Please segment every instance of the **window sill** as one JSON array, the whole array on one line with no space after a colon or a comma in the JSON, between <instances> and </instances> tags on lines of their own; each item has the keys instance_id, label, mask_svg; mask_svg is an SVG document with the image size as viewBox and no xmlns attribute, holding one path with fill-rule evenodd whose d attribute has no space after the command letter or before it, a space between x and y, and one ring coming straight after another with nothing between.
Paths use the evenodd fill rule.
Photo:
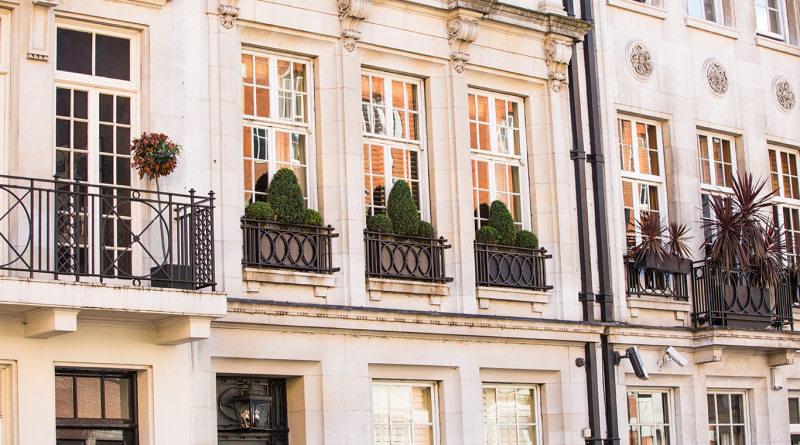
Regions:
<instances>
[{"instance_id":1,"label":"window sill","mask_svg":"<svg viewBox=\"0 0 800 445\"><path fill-rule=\"evenodd\" d=\"M662 20L666 18L668 13L666 10L653 6L629 0L607 0L608 5L646 15Z\"/></svg>"},{"instance_id":2,"label":"window sill","mask_svg":"<svg viewBox=\"0 0 800 445\"><path fill-rule=\"evenodd\" d=\"M674 312L675 320L686 320L692 309L690 301L684 301L676 300L665 297L629 297L627 300L628 307L632 318L638 318L640 309L669 312Z\"/></svg>"},{"instance_id":3,"label":"window sill","mask_svg":"<svg viewBox=\"0 0 800 445\"><path fill-rule=\"evenodd\" d=\"M489 309L491 300L502 301L507 301L529 303L532 305L532 311L541 315L544 304L548 303L551 292L543 291L530 290L515 288L489 287L480 286L476 288L476 295L480 309Z\"/></svg>"},{"instance_id":4,"label":"window sill","mask_svg":"<svg viewBox=\"0 0 800 445\"><path fill-rule=\"evenodd\" d=\"M685 23L687 27L703 30L709 32L733 39L739 39L740 32L734 29L716 23L687 16L685 19Z\"/></svg>"},{"instance_id":5,"label":"window sill","mask_svg":"<svg viewBox=\"0 0 800 445\"><path fill-rule=\"evenodd\" d=\"M797 56L800 56L800 48L768 37L757 35L755 38L756 45L777 51Z\"/></svg>"},{"instance_id":6,"label":"window sill","mask_svg":"<svg viewBox=\"0 0 800 445\"><path fill-rule=\"evenodd\" d=\"M268 269L246 268L243 271L243 280L248 293L260 293L262 283L303 286L314 288L314 297L326 298L328 289L334 287L335 283L335 275L329 274L321 274L278 269Z\"/></svg>"},{"instance_id":7,"label":"window sill","mask_svg":"<svg viewBox=\"0 0 800 445\"><path fill-rule=\"evenodd\" d=\"M389 294L408 296L417 296L428 297L430 300L430 305L441 306L443 297L449 296L449 284L437 283L407 279L395 279L368 277L366 279L366 288L368 295L370 301L381 301L383 297Z\"/></svg>"}]
</instances>

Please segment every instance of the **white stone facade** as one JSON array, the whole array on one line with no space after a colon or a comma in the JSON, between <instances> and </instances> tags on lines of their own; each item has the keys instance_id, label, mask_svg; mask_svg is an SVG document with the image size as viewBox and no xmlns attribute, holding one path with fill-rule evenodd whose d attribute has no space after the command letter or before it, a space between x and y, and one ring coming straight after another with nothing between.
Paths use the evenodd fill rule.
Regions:
<instances>
[{"instance_id":1,"label":"white stone facade","mask_svg":"<svg viewBox=\"0 0 800 445\"><path fill-rule=\"evenodd\" d=\"M595 3L598 67L616 323L582 322L578 230L567 69L591 25L566 16L560 1L403 0L0 0L0 174L49 180L56 171L58 150L75 150L75 126L66 147L59 144L58 118L89 122L88 181L96 180L104 142L94 142L106 121L61 111L58 95L65 90L89 92L88 112L101 112L100 97L130 98L130 121L112 120L135 137L144 132L164 133L184 148L177 170L158 184L131 174L132 188L201 196L214 190L215 288L199 290L163 289L141 282L7 269L27 232L25 216L1 217L16 202L5 181L0 191L0 274L0 445L49 443L70 438L58 399L56 375L94 370L135 376L133 430L140 445L167 443L202 445L231 443L219 438L218 376L250 376L285 379L289 444L375 444L373 386L386 382L431 386L431 444L479 445L486 437L483 387L530 388L535 412L530 422L533 444L583 444L582 430L589 427L586 367L575 363L606 337L621 352L638 345L651 378L640 382L625 359L615 370L621 444L629 444L627 391L654 388L669 395L669 444L708 442L707 394L722 391L744 395L746 444L790 444L788 400L800 391L799 334L786 330L692 329L692 303L662 298L627 298L623 257L625 245L616 119L622 115L653 123L662 142L663 197L669 216L692 224L693 236L700 239L697 131L729 137L735 145L739 170L769 176L768 145L780 150L800 149L797 107L791 94L800 90L797 40L782 43L754 34L752 4L739 0L734 24L719 25L685 17L679 4L656 6L622 0ZM259 127L271 145L279 134L304 134L307 202L334 231L330 273L244 266L242 219L246 200L243 127ZM421 214L451 246L444 253L446 283L366 276L364 147L366 142L404 148L417 153ZM473 157L519 168L520 227L533 231L551 258L546 260L548 290L476 286ZM304 67L305 91L291 85L292 95L305 97L304 115L290 122L261 117L243 92L246 74L241 55L292 62ZM394 139L366 134L362 104L362 73L408 83L418 87L419 137ZM58 28L130 40L130 78L89 80L58 68ZM517 157L492 156L474 149L470 131L470 95L516 105L521 145ZM668 345L678 349L690 363L657 365ZM719 70L714 71L715 87L707 86L708 59L725 68L727 89L720 87ZM139 247L132 258L134 272L153 265ZM786 23L787 32L797 32L797 7ZM152 234L142 245L159 245Z\"/></svg>"}]
</instances>

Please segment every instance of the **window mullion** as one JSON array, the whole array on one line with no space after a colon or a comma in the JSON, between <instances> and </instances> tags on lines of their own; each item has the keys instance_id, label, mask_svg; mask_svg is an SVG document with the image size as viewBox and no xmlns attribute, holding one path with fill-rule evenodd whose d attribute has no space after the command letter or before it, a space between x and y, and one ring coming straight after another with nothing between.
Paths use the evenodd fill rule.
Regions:
<instances>
[{"instance_id":1,"label":"window mullion","mask_svg":"<svg viewBox=\"0 0 800 445\"><path fill-rule=\"evenodd\" d=\"M499 147L497 147L497 135L495 109L495 98L492 96L488 96L488 104L489 126L489 137L490 149L491 153L499 153Z\"/></svg>"},{"instance_id":2,"label":"window mullion","mask_svg":"<svg viewBox=\"0 0 800 445\"><path fill-rule=\"evenodd\" d=\"M383 80L384 84L384 90L383 88L385 107L384 106L385 114L385 120L386 136L394 137L393 103L392 97L391 86L392 83L388 76L384 76Z\"/></svg>"}]
</instances>

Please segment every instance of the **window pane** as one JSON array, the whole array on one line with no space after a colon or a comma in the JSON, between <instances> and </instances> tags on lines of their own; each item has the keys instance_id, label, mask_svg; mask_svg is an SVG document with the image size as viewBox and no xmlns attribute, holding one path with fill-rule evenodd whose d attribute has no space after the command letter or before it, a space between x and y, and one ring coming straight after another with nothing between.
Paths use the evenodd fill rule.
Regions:
<instances>
[{"instance_id":1,"label":"window pane","mask_svg":"<svg viewBox=\"0 0 800 445\"><path fill-rule=\"evenodd\" d=\"M248 54L242 54L242 72L241 74L243 83L252 84L253 82L253 56Z\"/></svg>"},{"instance_id":2,"label":"window pane","mask_svg":"<svg viewBox=\"0 0 800 445\"><path fill-rule=\"evenodd\" d=\"M509 388L497 388L498 406L498 419L499 423L516 423L516 418L515 414L516 408L516 399L515 401L516 390Z\"/></svg>"},{"instance_id":3,"label":"window pane","mask_svg":"<svg viewBox=\"0 0 800 445\"><path fill-rule=\"evenodd\" d=\"M496 394L496 390L492 388L483 388L483 403L484 419L484 423L497 423L497 415Z\"/></svg>"},{"instance_id":4,"label":"window pane","mask_svg":"<svg viewBox=\"0 0 800 445\"><path fill-rule=\"evenodd\" d=\"M536 426L532 425L528 425L526 426L520 426L519 429L518 439L520 445L533 445L537 443Z\"/></svg>"},{"instance_id":5,"label":"window pane","mask_svg":"<svg viewBox=\"0 0 800 445\"><path fill-rule=\"evenodd\" d=\"M732 445L745 445L745 441L744 426L732 426Z\"/></svg>"},{"instance_id":6,"label":"window pane","mask_svg":"<svg viewBox=\"0 0 800 445\"><path fill-rule=\"evenodd\" d=\"M375 426L374 431L375 429L374 445L391 445L390 428L387 424L383 426Z\"/></svg>"},{"instance_id":7,"label":"window pane","mask_svg":"<svg viewBox=\"0 0 800 445\"><path fill-rule=\"evenodd\" d=\"M269 59L262 57L255 57L255 84L259 86L269 86Z\"/></svg>"},{"instance_id":8,"label":"window pane","mask_svg":"<svg viewBox=\"0 0 800 445\"><path fill-rule=\"evenodd\" d=\"M386 386L381 386L375 385L373 388L373 423L389 423L389 388Z\"/></svg>"},{"instance_id":9,"label":"window pane","mask_svg":"<svg viewBox=\"0 0 800 445\"><path fill-rule=\"evenodd\" d=\"M389 386L389 394L391 418L391 422L407 423L411 423L411 387L407 386Z\"/></svg>"},{"instance_id":10,"label":"window pane","mask_svg":"<svg viewBox=\"0 0 800 445\"><path fill-rule=\"evenodd\" d=\"M523 388L517 390L517 407L518 423L534 423L534 413L532 401L532 392L530 388L521 389Z\"/></svg>"},{"instance_id":11,"label":"window pane","mask_svg":"<svg viewBox=\"0 0 800 445\"><path fill-rule=\"evenodd\" d=\"M129 401L129 380L124 378L104 378L105 418L116 419L128 419L130 410Z\"/></svg>"},{"instance_id":12,"label":"window pane","mask_svg":"<svg viewBox=\"0 0 800 445\"><path fill-rule=\"evenodd\" d=\"M515 445L518 443L517 438L517 430L516 426L499 426L499 439L498 443L501 445Z\"/></svg>"},{"instance_id":13,"label":"window pane","mask_svg":"<svg viewBox=\"0 0 800 445\"><path fill-rule=\"evenodd\" d=\"M412 387L413 419L414 423L433 423L431 405L431 387Z\"/></svg>"},{"instance_id":14,"label":"window pane","mask_svg":"<svg viewBox=\"0 0 800 445\"><path fill-rule=\"evenodd\" d=\"M708 138L702 135L699 138L699 145L701 164L701 182L707 184L711 184L711 171L710 166L709 155Z\"/></svg>"},{"instance_id":15,"label":"window pane","mask_svg":"<svg viewBox=\"0 0 800 445\"><path fill-rule=\"evenodd\" d=\"M90 33L58 28L57 33L57 70L82 74L92 75L92 34Z\"/></svg>"},{"instance_id":16,"label":"window pane","mask_svg":"<svg viewBox=\"0 0 800 445\"><path fill-rule=\"evenodd\" d=\"M708 424L717 424L716 418L717 420L716 413L716 400L714 394L707 394L708 414Z\"/></svg>"},{"instance_id":17,"label":"window pane","mask_svg":"<svg viewBox=\"0 0 800 445\"><path fill-rule=\"evenodd\" d=\"M717 402L717 408L718 424L731 424L730 407L730 400L728 394L719 394L716 396Z\"/></svg>"},{"instance_id":18,"label":"window pane","mask_svg":"<svg viewBox=\"0 0 800 445\"><path fill-rule=\"evenodd\" d=\"M433 437L432 426L414 426L414 445L433 445Z\"/></svg>"},{"instance_id":19,"label":"window pane","mask_svg":"<svg viewBox=\"0 0 800 445\"><path fill-rule=\"evenodd\" d=\"M639 427L637 426L630 426L629 435L629 444L632 445L640 445L639 436Z\"/></svg>"},{"instance_id":20,"label":"window pane","mask_svg":"<svg viewBox=\"0 0 800 445\"><path fill-rule=\"evenodd\" d=\"M744 423L742 402L743 398L742 395L731 395L731 423Z\"/></svg>"},{"instance_id":21,"label":"window pane","mask_svg":"<svg viewBox=\"0 0 800 445\"><path fill-rule=\"evenodd\" d=\"M299 92L306 92L306 67L304 63L295 63L293 65L294 73L293 71L294 83L294 91Z\"/></svg>"},{"instance_id":22,"label":"window pane","mask_svg":"<svg viewBox=\"0 0 800 445\"><path fill-rule=\"evenodd\" d=\"M618 136L620 143L621 169L625 171L634 171L633 160L632 131L631 121L619 119Z\"/></svg>"},{"instance_id":23,"label":"window pane","mask_svg":"<svg viewBox=\"0 0 800 445\"><path fill-rule=\"evenodd\" d=\"M499 445L499 435L497 426L484 426L484 439L485 445Z\"/></svg>"},{"instance_id":24,"label":"window pane","mask_svg":"<svg viewBox=\"0 0 800 445\"><path fill-rule=\"evenodd\" d=\"M73 418L74 416L73 395L74 397L73 378L70 376L55 376L55 391L56 413L56 418Z\"/></svg>"},{"instance_id":25,"label":"window pane","mask_svg":"<svg viewBox=\"0 0 800 445\"><path fill-rule=\"evenodd\" d=\"M638 417L638 412L636 400L636 393L632 392L627 392L627 404L629 424L639 424Z\"/></svg>"},{"instance_id":26,"label":"window pane","mask_svg":"<svg viewBox=\"0 0 800 445\"><path fill-rule=\"evenodd\" d=\"M789 406L790 424L800 424L800 399L796 398L789 398Z\"/></svg>"},{"instance_id":27,"label":"window pane","mask_svg":"<svg viewBox=\"0 0 800 445\"><path fill-rule=\"evenodd\" d=\"M101 379L93 377L76 377L77 407L77 418L101 418Z\"/></svg>"},{"instance_id":28,"label":"window pane","mask_svg":"<svg viewBox=\"0 0 800 445\"><path fill-rule=\"evenodd\" d=\"M392 426L392 445L412 445L413 441L411 433L411 425L405 425L403 426Z\"/></svg>"},{"instance_id":29,"label":"window pane","mask_svg":"<svg viewBox=\"0 0 800 445\"><path fill-rule=\"evenodd\" d=\"M654 423L653 400L652 394L648 393L638 393L639 418L640 416L639 423L642 424L650 424ZM644 430L642 434L644 437Z\"/></svg>"},{"instance_id":30,"label":"window pane","mask_svg":"<svg viewBox=\"0 0 800 445\"><path fill-rule=\"evenodd\" d=\"M97 76L129 81L131 77L130 73L131 69L130 60L130 39L107 36L98 34L95 37L95 73Z\"/></svg>"}]
</instances>

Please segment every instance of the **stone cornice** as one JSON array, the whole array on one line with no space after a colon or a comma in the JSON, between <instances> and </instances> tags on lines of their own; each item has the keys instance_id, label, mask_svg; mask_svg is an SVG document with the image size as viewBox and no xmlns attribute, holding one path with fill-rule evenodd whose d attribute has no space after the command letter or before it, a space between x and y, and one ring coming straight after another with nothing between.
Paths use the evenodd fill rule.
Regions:
<instances>
[{"instance_id":1,"label":"stone cornice","mask_svg":"<svg viewBox=\"0 0 800 445\"><path fill-rule=\"evenodd\" d=\"M694 329L696 328L667 328L640 326L610 326L607 332L612 337L610 341L614 343L663 346L668 345L698 348L712 346L722 346L732 348L746 348L754 351L758 350L767 351L781 349L789 349L796 350L800 349L800 331L789 331L742 329L717 327Z\"/></svg>"},{"instance_id":2,"label":"stone cornice","mask_svg":"<svg viewBox=\"0 0 800 445\"><path fill-rule=\"evenodd\" d=\"M541 32L548 34L557 34L577 40L581 40L584 35L591 29L593 25L584 21L557 14L545 13L502 3L497 0L451 0L448 5L448 9L466 9L479 12L484 15L483 20L497 22Z\"/></svg>"}]
</instances>

